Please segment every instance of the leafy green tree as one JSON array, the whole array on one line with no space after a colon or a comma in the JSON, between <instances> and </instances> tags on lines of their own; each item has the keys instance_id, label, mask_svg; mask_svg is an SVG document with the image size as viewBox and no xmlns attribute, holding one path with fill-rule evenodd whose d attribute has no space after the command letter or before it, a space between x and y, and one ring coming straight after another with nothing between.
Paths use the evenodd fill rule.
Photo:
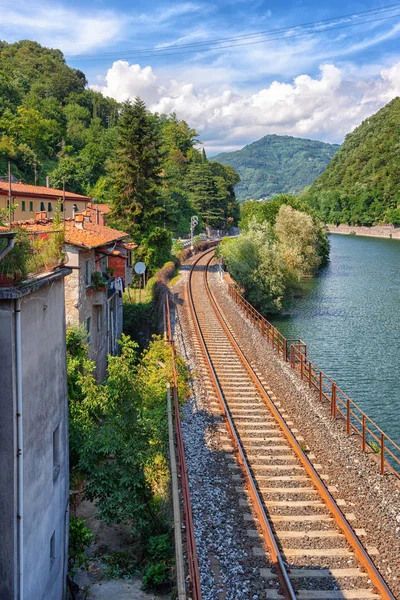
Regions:
<instances>
[{"instance_id":1,"label":"leafy green tree","mask_svg":"<svg viewBox=\"0 0 400 600\"><path fill-rule=\"evenodd\" d=\"M346 223L353 225L371 225L391 222L397 215L393 212L400 203L400 164L398 158L400 147L399 139L400 121L400 98L395 98L374 115L368 118L351 133L347 135L343 144L326 169L304 195L303 199L316 211L322 220L333 224Z\"/></svg>"},{"instance_id":2,"label":"leafy green tree","mask_svg":"<svg viewBox=\"0 0 400 600\"><path fill-rule=\"evenodd\" d=\"M158 125L148 112L144 103L139 97L132 103L128 101L124 103L118 124L118 136L115 157L111 165L111 171L114 193L111 204L110 222L131 234L135 240L140 242L153 227L162 224L164 215L160 181L162 165L161 144L160 134Z\"/></svg>"}]
</instances>

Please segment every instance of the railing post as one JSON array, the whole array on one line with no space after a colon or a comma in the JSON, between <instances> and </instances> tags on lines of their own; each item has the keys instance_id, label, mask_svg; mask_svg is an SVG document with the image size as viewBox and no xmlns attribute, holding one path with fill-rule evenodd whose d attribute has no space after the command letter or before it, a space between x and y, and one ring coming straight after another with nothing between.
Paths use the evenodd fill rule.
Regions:
<instances>
[{"instance_id":1,"label":"railing post","mask_svg":"<svg viewBox=\"0 0 400 600\"><path fill-rule=\"evenodd\" d=\"M287 350L287 341L285 337L283 344L283 349L285 363L286 362L288 361Z\"/></svg>"},{"instance_id":2,"label":"railing post","mask_svg":"<svg viewBox=\"0 0 400 600\"><path fill-rule=\"evenodd\" d=\"M385 471L385 444L384 435L382 432L381 437L381 475L384 475Z\"/></svg>"},{"instance_id":3,"label":"railing post","mask_svg":"<svg viewBox=\"0 0 400 600\"><path fill-rule=\"evenodd\" d=\"M262 318L261 325L261 331L263 338L265 335L265 323L264 318Z\"/></svg>"},{"instance_id":4,"label":"railing post","mask_svg":"<svg viewBox=\"0 0 400 600\"><path fill-rule=\"evenodd\" d=\"M311 363L312 362L308 361L309 374L308 378L309 386L310 390L312 386L312 368Z\"/></svg>"},{"instance_id":5,"label":"railing post","mask_svg":"<svg viewBox=\"0 0 400 600\"><path fill-rule=\"evenodd\" d=\"M304 355L300 354L300 368L301 380L303 380L303 356Z\"/></svg>"},{"instance_id":6,"label":"railing post","mask_svg":"<svg viewBox=\"0 0 400 600\"><path fill-rule=\"evenodd\" d=\"M332 385L331 400L331 414L334 419L336 419L336 385L333 381Z\"/></svg>"},{"instance_id":7,"label":"railing post","mask_svg":"<svg viewBox=\"0 0 400 600\"><path fill-rule=\"evenodd\" d=\"M365 454L366 450L366 417L367 416L363 415L362 422L362 450Z\"/></svg>"},{"instance_id":8,"label":"railing post","mask_svg":"<svg viewBox=\"0 0 400 600\"><path fill-rule=\"evenodd\" d=\"M350 400L351 399L347 398L347 435L350 435L351 431L350 408Z\"/></svg>"},{"instance_id":9,"label":"railing post","mask_svg":"<svg viewBox=\"0 0 400 600\"><path fill-rule=\"evenodd\" d=\"M320 370L319 377L319 397L321 403L322 401L323 386L322 377L322 373Z\"/></svg>"}]
</instances>

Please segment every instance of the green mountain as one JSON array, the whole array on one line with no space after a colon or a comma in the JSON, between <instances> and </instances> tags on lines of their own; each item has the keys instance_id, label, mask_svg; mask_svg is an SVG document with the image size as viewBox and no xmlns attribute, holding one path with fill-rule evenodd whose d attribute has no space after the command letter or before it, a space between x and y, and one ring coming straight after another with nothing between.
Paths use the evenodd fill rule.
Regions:
<instances>
[{"instance_id":1,"label":"green mountain","mask_svg":"<svg viewBox=\"0 0 400 600\"><path fill-rule=\"evenodd\" d=\"M382 223L391 223L400 224L400 98L397 97L372 116L368 118L351 133L347 135L343 144L325 171L304 195L304 199L316 210L324 221L330 223L347 223L353 225L370 225Z\"/></svg>"},{"instance_id":2,"label":"green mountain","mask_svg":"<svg viewBox=\"0 0 400 600\"><path fill-rule=\"evenodd\" d=\"M240 176L241 182L235 187L236 195L239 201L269 197L281 193L296 193L312 183L325 169L333 156L341 146L287 136L268 135L248 145L238 151L218 154L211 159L233 167Z\"/></svg>"}]
</instances>

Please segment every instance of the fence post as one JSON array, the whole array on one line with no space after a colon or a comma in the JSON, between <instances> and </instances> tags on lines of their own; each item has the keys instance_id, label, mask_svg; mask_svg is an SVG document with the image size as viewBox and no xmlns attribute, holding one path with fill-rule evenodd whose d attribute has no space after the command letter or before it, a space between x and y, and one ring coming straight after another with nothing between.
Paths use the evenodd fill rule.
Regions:
<instances>
[{"instance_id":1,"label":"fence post","mask_svg":"<svg viewBox=\"0 0 400 600\"><path fill-rule=\"evenodd\" d=\"M309 387L311 390L312 384L312 368L311 363L312 362L308 361L309 374L308 380L309 378Z\"/></svg>"},{"instance_id":2,"label":"fence post","mask_svg":"<svg viewBox=\"0 0 400 600\"><path fill-rule=\"evenodd\" d=\"M322 385L322 373L320 370L319 377L319 397L321 403L322 401L322 394L323 390Z\"/></svg>"},{"instance_id":3,"label":"fence post","mask_svg":"<svg viewBox=\"0 0 400 600\"><path fill-rule=\"evenodd\" d=\"M385 471L385 446L384 435L382 432L381 437L381 475L384 475Z\"/></svg>"},{"instance_id":4,"label":"fence post","mask_svg":"<svg viewBox=\"0 0 400 600\"><path fill-rule=\"evenodd\" d=\"M336 418L336 385L333 381L332 385L331 400L331 414L335 420Z\"/></svg>"},{"instance_id":5,"label":"fence post","mask_svg":"<svg viewBox=\"0 0 400 600\"><path fill-rule=\"evenodd\" d=\"M366 417L367 416L363 415L362 422L362 450L365 454L366 450Z\"/></svg>"},{"instance_id":6,"label":"fence post","mask_svg":"<svg viewBox=\"0 0 400 600\"><path fill-rule=\"evenodd\" d=\"M350 400L351 399L347 398L347 435L350 435L351 429L350 410Z\"/></svg>"},{"instance_id":7,"label":"fence post","mask_svg":"<svg viewBox=\"0 0 400 600\"><path fill-rule=\"evenodd\" d=\"M283 344L284 359L286 363L288 361L287 350L287 340L285 337Z\"/></svg>"},{"instance_id":8,"label":"fence post","mask_svg":"<svg viewBox=\"0 0 400 600\"><path fill-rule=\"evenodd\" d=\"M264 318L262 318L261 325L261 331L263 338L265 335L265 323Z\"/></svg>"},{"instance_id":9,"label":"fence post","mask_svg":"<svg viewBox=\"0 0 400 600\"><path fill-rule=\"evenodd\" d=\"M300 366L301 380L303 380L303 356L304 355L300 354Z\"/></svg>"}]
</instances>

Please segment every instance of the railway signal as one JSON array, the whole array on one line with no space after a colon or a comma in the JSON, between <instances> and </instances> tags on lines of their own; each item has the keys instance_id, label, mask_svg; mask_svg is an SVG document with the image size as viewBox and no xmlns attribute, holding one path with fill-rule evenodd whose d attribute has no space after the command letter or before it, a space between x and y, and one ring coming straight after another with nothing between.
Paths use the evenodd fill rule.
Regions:
<instances>
[{"instance_id":1,"label":"railway signal","mask_svg":"<svg viewBox=\"0 0 400 600\"><path fill-rule=\"evenodd\" d=\"M195 215L191 217L190 227L191 243L191 250L195 249L194 248L193 241L193 236L194 230L198 224L198 216Z\"/></svg>"}]
</instances>

